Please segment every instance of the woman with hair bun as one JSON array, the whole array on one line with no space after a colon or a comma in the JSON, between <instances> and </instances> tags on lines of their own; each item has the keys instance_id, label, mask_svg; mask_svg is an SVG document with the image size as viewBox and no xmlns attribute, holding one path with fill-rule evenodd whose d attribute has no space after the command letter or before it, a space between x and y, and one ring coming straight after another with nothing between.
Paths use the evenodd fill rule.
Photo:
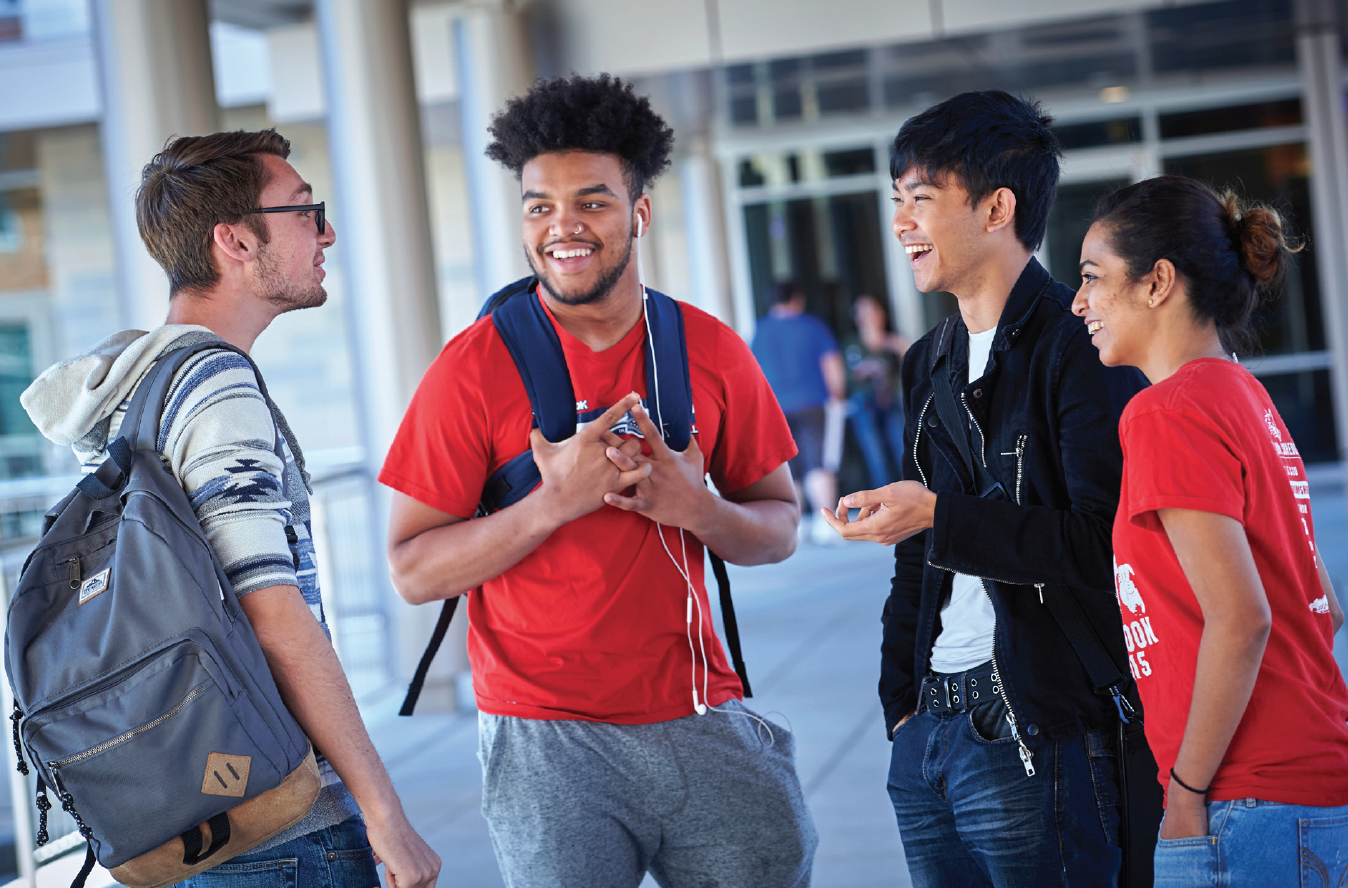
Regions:
<instances>
[{"instance_id":1,"label":"woman with hair bun","mask_svg":"<svg viewBox=\"0 0 1348 888\"><path fill-rule=\"evenodd\" d=\"M1234 359L1234 352L1254 341L1248 328L1253 311L1266 299L1276 298L1291 255L1278 214L1267 207L1248 206L1189 178L1164 176L1132 184L1102 198L1081 250L1082 285L1071 308L1083 319L1104 364L1140 368L1153 385L1132 398L1119 424L1124 460L1121 499L1113 531L1116 583L1132 670L1144 702L1147 734L1166 793L1166 811L1155 856L1157 886L1341 885L1348 875L1348 690L1332 655L1332 638L1344 619L1316 545L1304 467L1283 421L1263 386Z\"/></svg>"}]
</instances>

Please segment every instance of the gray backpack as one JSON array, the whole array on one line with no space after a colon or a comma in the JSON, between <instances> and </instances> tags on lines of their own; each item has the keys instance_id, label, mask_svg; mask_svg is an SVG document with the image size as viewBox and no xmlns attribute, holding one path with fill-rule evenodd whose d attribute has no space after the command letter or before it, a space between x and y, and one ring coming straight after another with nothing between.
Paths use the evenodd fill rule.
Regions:
<instances>
[{"instance_id":1,"label":"gray backpack","mask_svg":"<svg viewBox=\"0 0 1348 888\"><path fill-rule=\"evenodd\" d=\"M26 775L25 752L38 773L39 845L45 843L49 787L89 844L80 884L97 858L121 882L141 888L170 884L236 856L305 817L322 784L307 738L282 701L256 637L183 489L156 451L161 415L173 376L191 355L207 349L239 350L220 342L204 342L168 353L148 371L133 393L120 436L108 447L109 459L48 513L44 533L25 566L9 607L4 659L15 702L14 739L20 770Z\"/></svg>"}]
</instances>

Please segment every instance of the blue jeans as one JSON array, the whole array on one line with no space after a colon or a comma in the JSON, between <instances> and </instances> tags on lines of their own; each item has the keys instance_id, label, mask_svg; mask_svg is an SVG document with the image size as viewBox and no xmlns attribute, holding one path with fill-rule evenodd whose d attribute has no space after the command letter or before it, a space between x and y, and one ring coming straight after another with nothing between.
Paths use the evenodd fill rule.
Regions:
<instances>
[{"instance_id":1,"label":"blue jeans","mask_svg":"<svg viewBox=\"0 0 1348 888\"><path fill-rule=\"evenodd\" d=\"M848 399L847 410L857 442L863 454L872 488L879 488L899 479L903 448L903 428L904 418L901 405L896 404L887 409L880 408L873 400L860 395L853 395Z\"/></svg>"},{"instance_id":2,"label":"blue jeans","mask_svg":"<svg viewBox=\"0 0 1348 888\"><path fill-rule=\"evenodd\" d=\"M188 888L378 888L380 881L363 821L357 817L331 827L321 829L265 850L245 853L179 884Z\"/></svg>"},{"instance_id":3,"label":"blue jeans","mask_svg":"<svg viewBox=\"0 0 1348 888\"><path fill-rule=\"evenodd\" d=\"M1102 732L1041 744L1033 753L1034 776L1027 776L1014 739L986 740L975 731L968 712L936 715L923 711L904 724L894 737L888 788L895 810L914 888L993 886L1004 888L1059 886L1115 888L1122 858L1118 843L1120 814L1115 743Z\"/></svg>"},{"instance_id":4,"label":"blue jeans","mask_svg":"<svg viewBox=\"0 0 1348 888\"><path fill-rule=\"evenodd\" d=\"M1284 888L1335 888L1348 883L1348 806L1326 807L1288 805L1255 799L1208 802L1209 836L1158 841L1155 856L1155 888L1199 888L1235 886L1242 888Z\"/></svg>"}]
</instances>

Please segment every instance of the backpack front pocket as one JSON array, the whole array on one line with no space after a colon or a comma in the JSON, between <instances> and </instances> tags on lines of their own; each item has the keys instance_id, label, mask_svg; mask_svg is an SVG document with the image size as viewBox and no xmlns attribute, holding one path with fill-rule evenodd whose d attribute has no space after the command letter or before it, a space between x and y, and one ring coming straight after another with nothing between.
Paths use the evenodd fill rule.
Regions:
<instances>
[{"instance_id":1,"label":"backpack front pocket","mask_svg":"<svg viewBox=\"0 0 1348 888\"><path fill-rule=\"evenodd\" d=\"M75 810L91 830L97 857L104 866L114 867L175 837L183 823L197 823L279 784L283 776L244 726L220 669L205 647L187 639L148 656L72 700L59 701L34 714L24 725L28 749L50 778L56 793L70 796Z\"/></svg>"}]
</instances>

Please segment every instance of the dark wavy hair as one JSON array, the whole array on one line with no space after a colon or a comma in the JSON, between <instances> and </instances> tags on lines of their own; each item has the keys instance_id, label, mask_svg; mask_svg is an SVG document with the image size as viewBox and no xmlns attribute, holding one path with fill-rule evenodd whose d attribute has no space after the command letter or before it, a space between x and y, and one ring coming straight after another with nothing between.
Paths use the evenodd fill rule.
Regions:
<instances>
[{"instance_id":1,"label":"dark wavy hair","mask_svg":"<svg viewBox=\"0 0 1348 888\"><path fill-rule=\"evenodd\" d=\"M574 151L614 154L620 159L630 198L634 200L643 193L645 186L668 168L674 139L673 129L652 109L648 97L635 95L632 85L604 72L593 79L579 76L538 80L525 95L510 99L488 128L494 139L484 152L519 176L526 163L544 153Z\"/></svg>"},{"instance_id":2,"label":"dark wavy hair","mask_svg":"<svg viewBox=\"0 0 1348 888\"><path fill-rule=\"evenodd\" d=\"M290 155L290 142L272 129L255 132L237 131L172 139L144 168L135 200L138 230L150 254L168 274L171 296L183 290L208 290L219 281L219 272L212 259L211 247L215 225L243 222L264 244L270 240L265 217L255 213L260 193L269 182L259 155L271 154L284 159Z\"/></svg>"},{"instance_id":3,"label":"dark wavy hair","mask_svg":"<svg viewBox=\"0 0 1348 888\"><path fill-rule=\"evenodd\" d=\"M971 207L1002 186L1010 189L1016 198L1015 228L1018 241L1032 252L1042 243L1060 175L1061 147L1050 127L1054 119L1036 102L1027 101L1000 90L964 93L932 107L905 122L892 144L890 171L895 182L914 168L938 180L955 175L968 193Z\"/></svg>"},{"instance_id":4,"label":"dark wavy hair","mask_svg":"<svg viewBox=\"0 0 1348 888\"><path fill-rule=\"evenodd\" d=\"M1112 251L1125 262L1130 278L1135 281L1150 273L1160 259L1168 259L1184 281L1190 307L1197 319L1214 321L1226 352L1250 353L1259 344L1251 323L1255 310L1279 297L1285 273L1302 245L1290 243L1278 211L1263 205L1242 202L1232 191L1219 193L1205 183L1184 176L1159 176L1123 187L1099 199L1092 222L1103 226Z\"/></svg>"}]
</instances>

